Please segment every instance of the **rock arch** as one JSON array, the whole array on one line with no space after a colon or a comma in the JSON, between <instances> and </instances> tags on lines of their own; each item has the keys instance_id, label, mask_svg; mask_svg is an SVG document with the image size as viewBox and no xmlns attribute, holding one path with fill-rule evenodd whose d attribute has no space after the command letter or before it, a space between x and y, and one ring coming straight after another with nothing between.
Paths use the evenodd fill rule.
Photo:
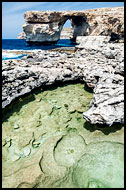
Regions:
<instances>
[{"instance_id":1,"label":"rock arch","mask_svg":"<svg viewBox=\"0 0 126 190\"><path fill-rule=\"evenodd\" d=\"M63 28L63 26L68 19L72 20L71 21L71 24L73 28L73 35L71 39L71 41L75 42L77 36L82 36L87 35L96 36L100 35L107 36L111 36L112 40L120 39L124 39L124 7L116 7L112 8L104 8L96 9L81 11L58 11L60 12L52 11L28 11L24 13L25 22L26 22L23 26L23 30L25 34L27 43L55 43L60 39L60 35Z\"/></svg>"},{"instance_id":2,"label":"rock arch","mask_svg":"<svg viewBox=\"0 0 126 190\"><path fill-rule=\"evenodd\" d=\"M77 36L81 36L88 35L88 34L87 30L91 28L90 27L87 20L85 15L84 12L68 11L59 12L51 11L29 11L24 14L24 19L25 17L26 24L23 25L23 31L25 32L26 36L26 41L29 43L55 43L60 39L60 35L64 25L68 19L69 20L71 21L71 25L73 29L73 35L71 39L72 42L76 42L76 38Z\"/></svg>"},{"instance_id":3,"label":"rock arch","mask_svg":"<svg viewBox=\"0 0 126 190\"><path fill-rule=\"evenodd\" d=\"M71 24L74 29L73 32L73 38L70 40L76 42L77 35L78 36L84 36L88 35L88 34L91 29L89 24L86 18L87 17L81 16L79 16L75 17L77 16L72 16L71 19Z\"/></svg>"}]
</instances>

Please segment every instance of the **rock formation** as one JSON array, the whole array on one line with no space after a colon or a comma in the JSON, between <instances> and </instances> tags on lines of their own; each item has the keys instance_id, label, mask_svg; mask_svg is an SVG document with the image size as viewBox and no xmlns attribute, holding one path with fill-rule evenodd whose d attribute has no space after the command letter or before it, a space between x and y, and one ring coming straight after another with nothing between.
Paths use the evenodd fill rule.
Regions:
<instances>
[{"instance_id":1,"label":"rock formation","mask_svg":"<svg viewBox=\"0 0 126 190\"><path fill-rule=\"evenodd\" d=\"M35 51L30 55L23 57L22 60L13 60L3 61L3 67L2 78L3 82L2 97L2 106L3 108L10 104L14 99L32 91L34 89L43 85L48 85L60 82L80 80L85 82L90 88L93 88L94 93L94 97L91 103L90 108L84 115L85 119L93 124L99 123L100 124L106 124L110 126L114 123L124 123L124 60L124 43L108 43L111 37L103 36L88 36L84 37L78 37L77 42L82 41L76 48L76 52L70 55L64 53L44 51Z\"/></svg>"},{"instance_id":2,"label":"rock formation","mask_svg":"<svg viewBox=\"0 0 126 190\"><path fill-rule=\"evenodd\" d=\"M22 33L19 33L18 38L19 39L26 39L26 36L24 32L20 32Z\"/></svg>"},{"instance_id":3,"label":"rock formation","mask_svg":"<svg viewBox=\"0 0 126 190\"><path fill-rule=\"evenodd\" d=\"M85 15L81 13L71 12L72 16L65 11L66 18L57 13L44 12L27 12L25 16L27 22L24 27L26 30L26 40L33 42L39 41L43 42L42 36L49 42L57 40L64 20L70 18L74 29L73 39L78 43L73 53L61 53L58 49L53 50L34 50L20 59L16 60L6 60L2 61L2 140L2 188L124 188L124 85L124 43L114 40L123 37L123 7L118 8L108 8L84 11ZM84 21L89 27L89 31L85 29L85 35L91 36L78 36L79 32L83 32L80 26L76 22L76 15L83 26ZM76 81L76 85L64 85L60 87L60 83ZM59 27L59 20L62 21Z\"/></svg>"},{"instance_id":4,"label":"rock formation","mask_svg":"<svg viewBox=\"0 0 126 190\"><path fill-rule=\"evenodd\" d=\"M66 28L62 29L60 36L60 39L71 39L73 35L73 29L71 28ZM26 39L26 37L25 32L21 32L21 34L20 32L17 39Z\"/></svg>"},{"instance_id":5,"label":"rock formation","mask_svg":"<svg viewBox=\"0 0 126 190\"><path fill-rule=\"evenodd\" d=\"M78 42L80 42L79 46L76 47L80 50L79 54L83 57L88 56L90 61L90 64L94 65L91 72L87 74L86 78L84 74L84 79L90 87L94 88L94 97L90 105L90 109L86 112L83 114L85 119L89 121L93 124L97 123L102 124L106 121L105 123L111 126L112 124L117 122L122 123L124 123L124 68L124 52L123 54L124 48L123 44L120 46L119 44L107 43L108 39L108 37L98 36L99 37L90 36L88 37L78 37ZM95 67L94 62L97 63L97 67ZM96 59L96 55L97 53L98 57Z\"/></svg>"},{"instance_id":6,"label":"rock formation","mask_svg":"<svg viewBox=\"0 0 126 190\"><path fill-rule=\"evenodd\" d=\"M79 30L79 35L84 35L88 26L84 12L70 11L64 11L60 12L52 11L29 11L25 13L24 12L24 16L26 23L27 24L23 25L23 30L26 34L26 41L29 42L35 42L56 43L60 38L60 34L63 27L63 26L68 19L70 19L74 28L74 32L73 39L75 38ZM80 24L81 26L81 31L80 28ZM78 24L79 22L79 26Z\"/></svg>"},{"instance_id":7,"label":"rock formation","mask_svg":"<svg viewBox=\"0 0 126 190\"><path fill-rule=\"evenodd\" d=\"M103 8L87 10L86 9L85 13L87 17L87 20L91 28L91 32L90 35L95 36L100 35L111 36L111 40L115 40L120 38L124 38L124 7L115 7L111 8Z\"/></svg>"},{"instance_id":8,"label":"rock formation","mask_svg":"<svg viewBox=\"0 0 126 190\"><path fill-rule=\"evenodd\" d=\"M23 25L23 31L25 32L26 36L26 41L30 43L56 43L60 38L60 36L63 26L68 19L70 19L71 23L72 28L73 26L73 35L71 39L71 41L76 41L76 37L78 36L93 35L93 36L100 35L107 35L111 36L111 40L119 39L124 37L124 7L115 7L113 8L108 8L96 9L80 11L62 11L58 12L54 11L29 11L24 13L24 17L26 22L27 23Z\"/></svg>"}]
</instances>

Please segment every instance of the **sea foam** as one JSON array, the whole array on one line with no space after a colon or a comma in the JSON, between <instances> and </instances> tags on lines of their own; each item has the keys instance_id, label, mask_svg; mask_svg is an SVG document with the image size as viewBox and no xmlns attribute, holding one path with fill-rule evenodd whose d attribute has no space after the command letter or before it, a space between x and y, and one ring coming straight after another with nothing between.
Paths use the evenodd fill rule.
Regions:
<instances>
[{"instance_id":1,"label":"sea foam","mask_svg":"<svg viewBox=\"0 0 126 190\"><path fill-rule=\"evenodd\" d=\"M14 53L10 52L12 53L8 52L2 52L2 60L13 59L19 59L25 55L27 54L18 54Z\"/></svg>"}]
</instances>

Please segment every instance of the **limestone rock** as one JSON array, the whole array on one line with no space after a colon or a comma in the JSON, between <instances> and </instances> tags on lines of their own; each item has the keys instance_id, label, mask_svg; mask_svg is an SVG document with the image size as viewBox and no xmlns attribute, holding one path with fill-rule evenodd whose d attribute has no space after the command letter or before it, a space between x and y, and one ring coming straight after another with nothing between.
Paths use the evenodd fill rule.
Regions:
<instances>
[{"instance_id":1,"label":"limestone rock","mask_svg":"<svg viewBox=\"0 0 126 190\"><path fill-rule=\"evenodd\" d=\"M91 30L90 31L90 35L92 36L103 35L107 36L105 35L111 36L111 39L114 40L120 38L124 38L124 7L113 7L111 8L100 8L96 9L86 10L85 13L87 17L88 22L90 25Z\"/></svg>"},{"instance_id":2,"label":"limestone rock","mask_svg":"<svg viewBox=\"0 0 126 190\"><path fill-rule=\"evenodd\" d=\"M111 81L106 78L105 79L101 79L96 86L94 90L95 93L93 99L91 103L90 108L86 113L85 111L83 115L86 120L93 124L99 123L100 124L107 124L110 126L114 123L124 123L124 87L119 85L114 86L116 85ZM108 80L108 82L106 81Z\"/></svg>"},{"instance_id":3,"label":"limestone rock","mask_svg":"<svg viewBox=\"0 0 126 190\"><path fill-rule=\"evenodd\" d=\"M94 96L89 109L90 110L83 114L85 119L93 124L99 123L100 124L106 124L110 126L114 123L124 123L124 91L123 87L124 83L124 43L109 43L110 36L86 36L84 37L78 37L77 39L82 42L78 45L77 45L75 53L71 54L71 58L67 54L59 53L58 51L54 52L38 50L27 56L21 60L9 60L3 61L2 74L3 83L2 96L2 107L4 108L17 98L32 91L34 89L42 86L54 84L58 82L72 81L79 80L84 81L88 87L92 88L94 92ZM11 82L11 86L9 85Z\"/></svg>"},{"instance_id":4,"label":"limestone rock","mask_svg":"<svg viewBox=\"0 0 126 190\"><path fill-rule=\"evenodd\" d=\"M66 21L67 17L76 16L74 17L79 16L85 16L85 13L82 11L58 11L60 12L56 11L28 11L24 13L24 17L26 21L26 22L37 23L41 22L41 23L45 22L43 23L55 22L60 21L64 21L64 18Z\"/></svg>"},{"instance_id":5,"label":"limestone rock","mask_svg":"<svg viewBox=\"0 0 126 190\"><path fill-rule=\"evenodd\" d=\"M83 153L83 149L85 149L85 144L84 140L81 136L73 134L71 134L69 135L64 137L60 143L59 141L59 143L55 149L54 156L57 163L62 166L69 166L67 167L74 165L72 164L76 162L76 160L79 160Z\"/></svg>"},{"instance_id":6,"label":"limestone rock","mask_svg":"<svg viewBox=\"0 0 126 190\"><path fill-rule=\"evenodd\" d=\"M100 35L111 36L111 40L114 40L124 38L124 7L114 7L112 8L105 8L88 10L80 11L58 11L60 12L54 11L28 11L24 13L24 17L26 22L27 23L23 25L23 31L25 32L26 36L26 41L30 43L56 43L60 38L60 36L63 26L68 19L70 19L72 28L73 28L73 34L71 38L71 42L75 42L77 36L88 36L86 35L96 36Z\"/></svg>"},{"instance_id":7,"label":"limestone rock","mask_svg":"<svg viewBox=\"0 0 126 190\"><path fill-rule=\"evenodd\" d=\"M118 56L120 56L122 51L123 53L123 43L122 46L118 47L119 44L115 45L111 43L107 43L108 40L109 42L110 37L105 36L97 36L99 37L92 36L94 37L91 36L87 37L79 37L77 38L80 43L77 47L77 51L81 52L82 56L89 55L90 58L89 52L90 53L92 58L91 57L91 61L89 57L90 62L94 65L91 70L85 73L85 69L84 72L84 79L88 86L94 88L94 96L92 101L91 102L89 110L87 112L83 113L84 118L88 121L93 124L99 123L100 124L106 124L110 126L114 123L124 123L124 86L123 88L124 82L124 66L118 62ZM92 62L97 62L97 69L93 63ZM118 65L120 65L120 71L117 72ZM103 69L106 60L106 62L108 62L105 67L107 67ZM103 57L104 61L100 59L102 54ZM95 55L97 54L99 56L98 60ZM114 62L118 64L116 66ZM120 80L117 82L118 78ZM121 56L123 58L124 55ZM116 74L119 73L121 74Z\"/></svg>"},{"instance_id":8,"label":"limestone rock","mask_svg":"<svg viewBox=\"0 0 126 190\"><path fill-rule=\"evenodd\" d=\"M33 23L25 24L23 25L23 29L26 35L26 41L31 42L52 42L50 43L57 42L59 40L60 36L60 31L59 33L60 28L59 27L58 22L54 22L56 23L47 24L49 23L45 24L31 24ZM53 29L53 30L51 29L52 27Z\"/></svg>"},{"instance_id":9,"label":"limestone rock","mask_svg":"<svg viewBox=\"0 0 126 190\"><path fill-rule=\"evenodd\" d=\"M72 39L74 40L75 39L77 35L81 35L85 34L86 31L89 26L85 18L84 17L85 14L83 12L69 11L58 12L48 11L44 12L36 11L29 11L24 14L24 17L26 21L26 24L23 25L23 30L26 34L26 41L29 42L37 42L46 43L48 42L53 43L57 42L60 38L60 34L62 29L65 22L69 19L71 20L72 27L74 27L74 31ZM79 22L79 26L78 24ZM80 24L81 22L81 26Z\"/></svg>"},{"instance_id":10,"label":"limestone rock","mask_svg":"<svg viewBox=\"0 0 126 190\"><path fill-rule=\"evenodd\" d=\"M21 32L20 34L19 32L18 39L26 39L26 37L25 32Z\"/></svg>"},{"instance_id":11,"label":"limestone rock","mask_svg":"<svg viewBox=\"0 0 126 190\"><path fill-rule=\"evenodd\" d=\"M104 46L103 45L108 43L110 39L110 37L108 36L89 36L81 37L83 36L78 36L76 41L79 45L76 46L76 49L82 49L80 48L85 49L91 50L94 49L95 51L99 48Z\"/></svg>"}]
</instances>

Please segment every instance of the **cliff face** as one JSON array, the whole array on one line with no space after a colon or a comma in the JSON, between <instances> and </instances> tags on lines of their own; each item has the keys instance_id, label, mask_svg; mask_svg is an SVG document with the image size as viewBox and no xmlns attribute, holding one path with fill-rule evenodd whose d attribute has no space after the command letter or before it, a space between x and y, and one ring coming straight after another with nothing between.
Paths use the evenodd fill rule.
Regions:
<instances>
[{"instance_id":1,"label":"cliff face","mask_svg":"<svg viewBox=\"0 0 126 190\"><path fill-rule=\"evenodd\" d=\"M29 11L24 13L24 17L26 22L23 26L23 31L25 32L26 36L26 41L29 42L47 42L54 43L58 41L60 38L60 36L63 26L68 19L70 19L72 28L73 28L73 35L71 39L72 41L76 41L76 37L78 36L93 35L107 35L111 36L116 39L124 36L124 7L115 7L113 8L106 8L96 9L81 11L63 11L59 12L53 11Z\"/></svg>"},{"instance_id":2,"label":"cliff face","mask_svg":"<svg viewBox=\"0 0 126 190\"><path fill-rule=\"evenodd\" d=\"M17 38L18 39L26 39L26 36L24 32L23 32L19 33L19 34Z\"/></svg>"},{"instance_id":3,"label":"cliff face","mask_svg":"<svg viewBox=\"0 0 126 190\"><path fill-rule=\"evenodd\" d=\"M115 7L113 8L103 8L90 10L86 10L85 13L87 17L88 23L89 23L91 28L91 32L90 35L108 35L116 38L120 37L120 38L124 37L124 7Z\"/></svg>"},{"instance_id":4,"label":"cliff face","mask_svg":"<svg viewBox=\"0 0 126 190\"><path fill-rule=\"evenodd\" d=\"M80 35L85 35L85 33L87 29L89 26L86 19L85 14L84 12L80 11L65 11L61 12L49 11L41 11L43 12L37 11L29 11L25 13L24 16L26 23L27 24L23 25L23 29L26 34L26 41L29 42L53 42L57 42L60 38L60 34L62 30L63 26L68 19L70 19L72 27L74 28L73 39L76 37L76 33ZM81 24L81 28L80 26Z\"/></svg>"}]
</instances>

